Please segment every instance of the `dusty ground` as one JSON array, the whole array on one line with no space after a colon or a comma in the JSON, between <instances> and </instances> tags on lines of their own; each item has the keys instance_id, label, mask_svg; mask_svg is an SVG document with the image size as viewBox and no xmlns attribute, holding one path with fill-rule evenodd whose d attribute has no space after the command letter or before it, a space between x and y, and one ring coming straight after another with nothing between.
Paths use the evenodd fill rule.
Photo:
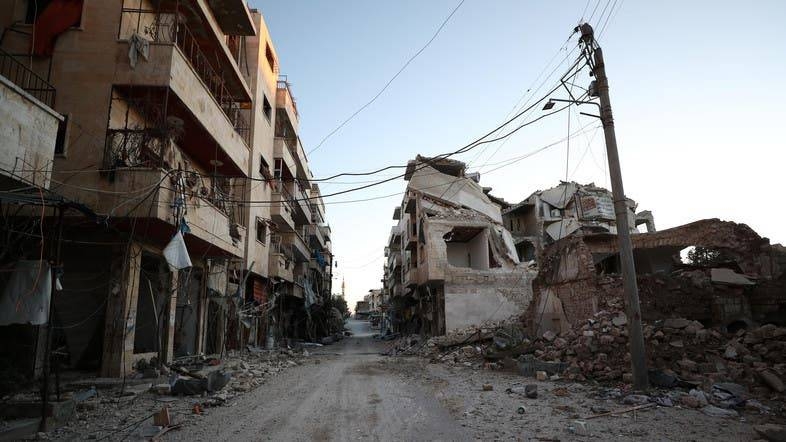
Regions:
<instances>
[{"instance_id":1,"label":"dusty ground","mask_svg":"<svg viewBox=\"0 0 786 442\"><path fill-rule=\"evenodd\" d=\"M371 339L367 323L352 321L357 336L332 346L322 347L296 365L266 380L258 389L230 398L224 406L205 409L202 415L193 414L187 399L172 404L173 423L183 423L182 427L165 434L162 440L231 440L235 441L284 440L502 440L544 441L569 440L615 440L736 441L757 439L751 423L784 420L780 414L761 416L745 412L736 418L709 417L694 409L657 407L632 413L588 419L592 414L626 408L618 399L598 398L600 389L589 385L546 381L540 382L511 373L429 363L422 358L379 356L387 344ZM130 408L121 406L104 420L86 419L59 435L59 439L76 440L105 437L109 440L139 440L139 431L150 424L150 418L136 426L134 422L164 405L152 398L147 402L143 398ZM505 390L536 383L539 395L534 400ZM96 427L114 429L112 433L95 431ZM585 427L577 428L576 420L586 421ZM492 391L483 391L483 384L491 384Z\"/></svg>"}]
</instances>

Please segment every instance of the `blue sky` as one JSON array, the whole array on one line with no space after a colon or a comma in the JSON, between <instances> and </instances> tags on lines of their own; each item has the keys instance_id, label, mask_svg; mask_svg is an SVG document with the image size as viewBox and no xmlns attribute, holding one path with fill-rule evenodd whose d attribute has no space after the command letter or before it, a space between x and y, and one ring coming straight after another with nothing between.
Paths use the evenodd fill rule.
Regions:
<instances>
[{"instance_id":1,"label":"blue sky","mask_svg":"<svg viewBox=\"0 0 786 442\"><path fill-rule=\"evenodd\" d=\"M786 145L779 130L784 124L786 93L776 82L786 76L786 40L780 31L786 12L786 2L676 1L645 2L619 0L600 39L606 59L626 193L639 203L639 210L652 209L659 230L710 216L745 223L775 242L786 242L781 174L786 173ZM455 150L500 124L542 71L550 72L576 44L575 36L562 51L569 33L583 15L588 19L599 0L550 1L466 0L437 38L377 100L309 156L316 177L349 171L364 171L390 164L402 164L417 154L431 155ZM264 15L279 55L281 70L291 81L301 117L301 137L308 151L377 92L415 51L422 47L459 0L399 1L341 0L322 1L249 0ZM363 203L333 204L343 200L370 198L404 191L405 181L400 180L326 201L338 263L336 291L345 276L348 298L352 304L370 289L381 286L382 252L400 195ZM476 149L459 157L481 172L481 183L509 201L517 202L538 189L549 188L565 178L567 143L562 143L518 163L483 174L496 164L567 137L569 114L563 113L523 129L508 141ZM570 132L589 124L587 132L570 139L569 180L607 185L602 130L595 132L592 119L574 114L570 118ZM323 193L340 191L368 178L348 178L322 185ZM608 2L601 0L591 23L599 32L614 1L599 24L597 19ZM582 73L576 83L584 87L591 79Z\"/></svg>"}]
</instances>

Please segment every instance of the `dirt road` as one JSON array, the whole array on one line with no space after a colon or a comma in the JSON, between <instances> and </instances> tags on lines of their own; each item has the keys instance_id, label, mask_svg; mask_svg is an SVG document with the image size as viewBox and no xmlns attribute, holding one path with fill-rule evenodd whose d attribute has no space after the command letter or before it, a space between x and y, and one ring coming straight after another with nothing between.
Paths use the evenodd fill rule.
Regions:
<instances>
[{"instance_id":1,"label":"dirt road","mask_svg":"<svg viewBox=\"0 0 786 442\"><path fill-rule=\"evenodd\" d=\"M320 348L309 363L293 368L283 375L238 399L233 405L213 409L197 421L167 435L167 440L231 440L235 441L284 440L467 440L474 439L464 432L462 427L433 395L380 366L378 353L385 345L370 338L371 331L367 322L349 321L355 336L335 345Z\"/></svg>"}]
</instances>

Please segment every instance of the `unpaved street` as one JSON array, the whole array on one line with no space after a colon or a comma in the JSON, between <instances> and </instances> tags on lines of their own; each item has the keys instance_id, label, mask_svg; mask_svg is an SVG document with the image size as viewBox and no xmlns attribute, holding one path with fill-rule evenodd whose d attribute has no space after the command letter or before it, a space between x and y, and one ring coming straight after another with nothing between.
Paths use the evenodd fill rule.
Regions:
<instances>
[{"instance_id":1,"label":"unpaved street","mask_svg":"<svg viewBox=\"0 0 786 442\"><path fill-rule=\"evenodd\" d=\"M629 408L618 399L598 395L604 388L579 383L539 381L510 372L480 369L462 364L434 364L423 358L379 356L379 352L390 345L373 339L367 322L349 321L355 336L335 345L322 347L301 364L270 380L258 388L200 416L188 416L188 421L181 429L167 433L165 440L254 440L519 440L527 441L604 440L735 441L756 439L751 423L765 417L758 415L735 418L707 416L698 410L668 406L594 419L586 417L607 411ZM537 384L539 396L531 400L511 391L526 384ZM584 428L576 428L576 421L584 422Z\"/></svg>"},{"instance_id":2,"label":"unpaved street","mask_svg":"<svg viewBox=\"0 0 786 442\"><path fill-rule=\"evenodd\" d=\"M433 395L379 364L379 352L386 345L370 338L371 332L367 322L349 321L355 336L335 345L321 348L314 353L314 361L291 369L285 374L241 397L230 406L212 409L195 423L190 423L181 430L168 433L168 440L232 440L236 441L281 440L473 440Z\"/></svg>"}]
</instances>

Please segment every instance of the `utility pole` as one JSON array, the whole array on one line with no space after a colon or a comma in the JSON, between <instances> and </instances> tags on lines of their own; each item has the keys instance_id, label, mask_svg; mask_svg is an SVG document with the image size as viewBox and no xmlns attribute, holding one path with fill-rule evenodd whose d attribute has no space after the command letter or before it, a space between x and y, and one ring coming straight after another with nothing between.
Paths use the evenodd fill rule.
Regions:
<instances>
[{"instance_id":1,"label":"utility pole","mask_svg":"<svg viewBox=\"0 0 786 442\"><path fill-rule=\"evenodd\" d=\"M591 54L593 63L591 74L595 76L594 88L590 86L590 95L599 97L600 105L600 117L604 131L616 220L617 234L622 272L629 336L631 360L633 373L633 385L636 390L643 390L649 387L637 283L629 225L627 201L624 191L609 93L609 87L602 50L595 42L593 28L585 22L579 29L588 58Z\"/></svg>"}]
</instances>

